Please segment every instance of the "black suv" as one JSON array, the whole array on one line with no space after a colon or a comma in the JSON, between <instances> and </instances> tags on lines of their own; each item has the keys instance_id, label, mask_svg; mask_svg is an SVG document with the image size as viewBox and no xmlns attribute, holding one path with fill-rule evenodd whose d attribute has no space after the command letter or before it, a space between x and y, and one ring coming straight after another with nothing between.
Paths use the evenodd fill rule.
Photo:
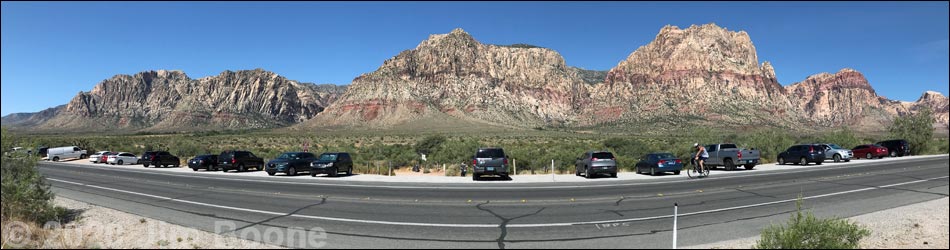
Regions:
<instances>
[{"instance_id":1,"label":"black suv","mask_svg":"<svg viewBox=\"0 0 950 250\"><path fill-rule=\"evenodd\" d=\"M784 152L780 153L777 160L778 160L779 165L783 165L787 163L794 163L802 165L806 165L809 163L814 163L817 165L822 165L826 158L824 147L820 145L797 145L789 148Z\"/></svg>"},{"instance_id":2,"label":"black suv","mask_svg":"<svg viewBox=\"0 0 950 250\"><path fill-rule=\"evenodd\" d=\"M303 152L289 152L281 155L275 159L271 160L267 165L265 170L271 177L279 173L283 173L289 176L294 176L299 175L300 171L309 172L311 163L317 159L313 153Z\"/></svg>"},{"instance_id":3,"label":"black suv","mask_svg":"<svg viewBox=\"0 0 950 250\"><path fill-rule=\"evenodd\" d=\"M218 166L223 172L227 172L231 170L236 170L239 172L246 172L249 168L253 168L257 170L263 170L264 166L264 160L247 151L223 151L218 157Z\"/></svg>"},{"instance_id":4,"label":"black suv","mask_svg":"<svg viewBox=\"0 0 950 250\"><path fill-rule=\"evenodd\" d=\"M345 172L347 176L352 175L353 169L353 164L352 159L349 153L323 153L314 161L310 164L310 174L312 178L319 174L327 174L331 177L337 177L340 172Z\"/></svg>"},{"instance_id":5,"label":"black suv","mask_svg":"<svg viewBox=\"0 0 950 250\"><path fill-rule=\"evenodd\" d=\"M181 162L179 157L173 155L166 151L154 151L152 152L146 152L140 157L140 162L144 167L148 168L149 166L162 167L174 166L176 168L180 167Z\"/></svg>"},{"instance_id":6,"label":"black suv","mask_svg":"<svg viewBox=\"0 0 950 250\"><path fill-rule=\"evenodd\" d=\"M478 149L473 159L473 180L479 180L484 175L497 175L503 178L508 178L509 174L508 167L509 161L507 156L502 148L483 148Z\"/></svg>"},{"instance_id":7,"label":"black suv","mask_svg":"<svg viewBox=\"0 0 950 250\"><path fill-rule=\"evenodd\" d=\"M905 140L887 140L889 141L884 141L876 143L876 145L887 148L889 151L890 157L900 157L907 156L911 155L911 151L909 142Z\"/></svg>"}]
</instances>

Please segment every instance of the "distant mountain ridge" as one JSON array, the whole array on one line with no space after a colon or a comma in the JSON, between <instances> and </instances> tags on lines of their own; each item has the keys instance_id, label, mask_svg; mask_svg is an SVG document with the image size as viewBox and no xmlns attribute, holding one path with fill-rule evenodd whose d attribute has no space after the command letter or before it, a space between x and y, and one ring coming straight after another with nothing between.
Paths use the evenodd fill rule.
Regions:
<instances>
[{"instance_id":1,"label":"distant mountain ridge","mask_svg":"<svg viewBox=\"0 0 950 250\"><path fill-rule=\"evenodd\" d=\"M917 102L892 101L878 95L861 72L853 69L813 75L799 82L782 87L769 61L760 62L750 36L744 31L730 31L711 23L681 29L675 26L662 27L652 42L640 47L609 71L587 70L569 66L557 51L526 44L502 45L483 44L460 28L445 34L436 34L384 62L377 70L356 77L348 87L303 84L260 69L247 71L226 71L217 76L193 79L178 71L147 71L132 76L119 75L99 83L92 91L80 93L66 105L30 114L14 114L3 118L3 125L21 129L58 130L89 130L116 129L134 131L180 131L227 128L265 128L288 127L303 129L329 126L378 129L451 119L458 120L446 124L473 124L519 128L555 127L581 129L604 127L656 127L709 125L741 129L765 126L793 129L806 127L818 130L847 126L870 131L883 129L893 118L918 112L924 108L933 109L936 129L946 129L948 125L948 98L940 93L926 91Z\"/></svg>"}]
</instances>

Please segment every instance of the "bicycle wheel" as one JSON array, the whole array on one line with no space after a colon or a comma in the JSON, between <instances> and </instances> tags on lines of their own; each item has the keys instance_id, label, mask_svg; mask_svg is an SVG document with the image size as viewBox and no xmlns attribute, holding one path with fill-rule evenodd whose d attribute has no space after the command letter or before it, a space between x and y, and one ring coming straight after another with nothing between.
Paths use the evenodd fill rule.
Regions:
<instances>
[{"instance_id":1,"label":"bicycle wheel","mask_svg":"<svg viewBox=\"0 0 950 250\"><path fill-rule=\"evenodd\" d=\"M689 178L692 179L697 178L702 174L697 171L697 167L694 165L692 165L688 167L687 171L686 171Z\"/></svg>"}]
</instances>

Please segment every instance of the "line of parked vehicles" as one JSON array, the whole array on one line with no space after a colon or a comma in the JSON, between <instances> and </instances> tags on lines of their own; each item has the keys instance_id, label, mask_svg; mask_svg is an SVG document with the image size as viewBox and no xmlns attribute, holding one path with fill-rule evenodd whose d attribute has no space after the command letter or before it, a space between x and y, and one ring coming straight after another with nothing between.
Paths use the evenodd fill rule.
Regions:
<instances>
[{"instance_id":1,"label":"line of parked vehicles","mask_svg":"<svg viewBox=\"0 0 950 250\"><path fill-rule=\"evenodd\" d=\"M351 155L345 152L329 152L318 155L308 152L291 152L285 153L268 162L249 151L228 150L216 155L201 155L187 161L188 167L195 171L232 171L245 172L251 169L265 172L271 176L282 174L294 176L306 173L313 177L324 174L335 178L342 173L348 176L353 174L353 161ZM777 161L779 165L794 163L800 165L816 164L821 166L825 161L842 162L849 162L853 159L861 158L870 159L888 157L900 157L910 155L910 144L905 140L889 140L873 144L861 145L849 150L834 144L805 144L795 145L778 154ZM760 150L739 148L736 144L713 144L705 146L710 156L705 165L711 169L722 168L728 171L736 170L740 167L751 170L761 163ZM166 151L154 151L146 152L140 157L128 152L101 151L88 156L90 162L115 165L141 165L145 167L180 167L180 158ZM509 158L503 148L478 148L471 161L473 181L486 176L496 176L507 179L510 173ZM589 151L575 159L575 175L590 178L603 175L616 178L619 165L613 153L606 151ZM685 166L684 161L671 153L660 153L642 155L635 166L636 173L654 175L669 173L679 175ZM41 148L38 152L44 160L55 161L72 158L85 159L87 155L85 150L73 146L54 148ZM463 176L466 171L463 166Z\"/></svg>"}]
</instances>

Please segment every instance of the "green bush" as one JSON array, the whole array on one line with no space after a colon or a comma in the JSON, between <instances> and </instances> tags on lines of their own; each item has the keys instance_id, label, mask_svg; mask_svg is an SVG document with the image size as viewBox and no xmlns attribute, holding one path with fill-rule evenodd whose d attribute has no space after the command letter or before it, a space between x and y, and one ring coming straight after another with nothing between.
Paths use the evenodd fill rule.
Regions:
<instances>
[{"instance_id":1,"label":"green bush","mask_svg":"<svg viewBox=\"0 0 950 250\"><path fill-rule=\"evenodd\" d=\"M778 154L784 151L795 143L791 135L785 131L777 129L769 129L765 130L761 130L746 134L739 140L745 143L739 145L751 149L756 149L760 150L761 163L770 163L777 159Z\"/></svg>"},{"instance_id":2,"label":"green bush","mask_svg":"<svg viewBox=\"0 0 950 250\"><path fill-rule=\"evenodd\" d=\"M888 130L893 139L905 139L910 143L912 155L919 155L930 151L932 146L934 133L933 124L932 111L928 109L924 109L909 116L895 118L893 123Z\"/></svg>"},{"instance_id":3,"label":"green bush","mask_svg":"<svg viewBox=\"0 0 950 250\"><path fill-rule=\"evenodd\" d=\"M801 198L797 204L797 212L791 218L785 226L773 226L763 230L761 238L753 248L758 249L857 249L861 239L870 235L870 231L858 225L840 218L824 219L817 218L810 212L803 212Z\"/></svg>"},{"instance_id":4,"label":"green bush","mask_svg":"<svg viewBox=\"0 0 950 250\"><path fill-rule=\"evenodd\" d=\"M5 156L0 159L0 197L1 216L3 221L14 220L23 220L42 224L51 221L59 221L66 213L65 209L53 206L50 201L55 197L50 190L50 186L45 181L35 166L36 159L32 157L22 158L9 158ZM10 148L13 140L7 131L2 129L2 148Z\"/></svg>"}]
</instances>

